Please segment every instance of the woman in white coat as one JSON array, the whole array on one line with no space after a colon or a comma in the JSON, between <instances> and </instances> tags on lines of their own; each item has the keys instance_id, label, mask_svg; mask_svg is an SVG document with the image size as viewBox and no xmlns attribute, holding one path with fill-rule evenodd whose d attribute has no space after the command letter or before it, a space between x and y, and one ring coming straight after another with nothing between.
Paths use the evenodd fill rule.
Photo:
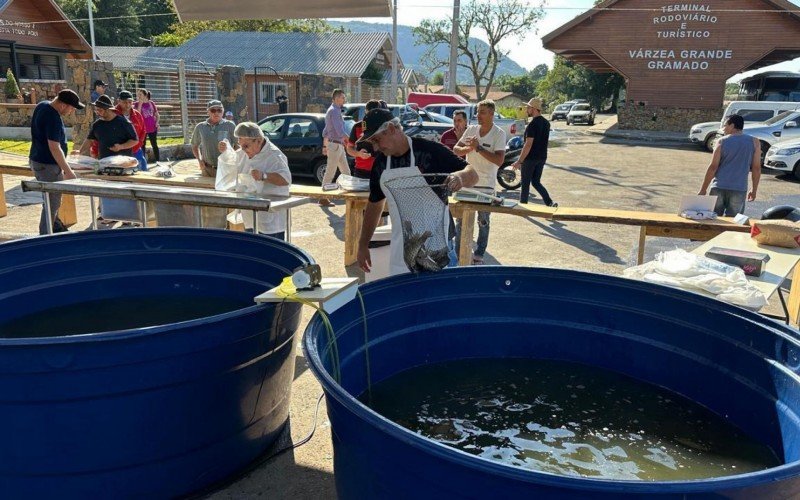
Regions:
<instances>
[{"instance_id":1,"label":"woman in white coat","mask_svg":"<svg viewBox=\"0 0 800 500\"><path fill-rule=\"evenodd\" d=\"M240 147L236 152L236 163L240 181L243 175L248 176L254 182L238 182L237 191L252 191L262 197L289 197L289 187L292 181L287 159L281 151L264 136L263 132L257 124L252 122L242 122L236 126L234 133ZM285 239L286 219L282 213L259 212L257 233L280 239ZM252 217L244 217L246 229L253 231ZM227 147L224 142L220 142L219 149L223 153Z\"/></svg>"}]
</instances>

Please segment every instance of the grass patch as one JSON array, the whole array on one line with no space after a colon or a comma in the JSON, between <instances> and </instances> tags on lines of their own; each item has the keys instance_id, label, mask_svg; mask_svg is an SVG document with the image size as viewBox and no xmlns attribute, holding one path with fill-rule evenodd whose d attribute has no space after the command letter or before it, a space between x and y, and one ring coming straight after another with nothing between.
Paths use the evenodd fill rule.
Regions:
<instances>
[{"instance_id":1,"label":"grass patch","mask_svg":"<svg viewBox=\"0 0 800 500\"><path fill-rule=\"evenodd\" d=\"M14 154L28 157L31 145L31 140L22 140L0 139L0 153ZM159 138L159 146L165 146L182 145L184 142L182 137L167 137L165 138ZM75 147L72 142L67 142L68 153L74 149ZM146 142L146 146L149 147L149 142Z\"/></svg>"}]
</instances>

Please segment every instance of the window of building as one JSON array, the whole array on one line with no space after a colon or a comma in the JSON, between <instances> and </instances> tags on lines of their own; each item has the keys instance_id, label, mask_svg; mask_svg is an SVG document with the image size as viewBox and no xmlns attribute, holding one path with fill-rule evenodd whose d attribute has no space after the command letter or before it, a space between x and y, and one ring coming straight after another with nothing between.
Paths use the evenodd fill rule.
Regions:
<instances>
[{"instance_id":1,"label":"window of building","mask_svg":"<svg viewBox=\"0 0 800 500\"><path fill-rule=\"evenodd\" d=\"M18 71L16 75L18 79L43 80L64 80L64 75L63 69L64 65L64 56L60 54L47 54L22 51L17 50L16 53ZM9 68L14 70L12 60L11 49L3 46L0 50L0 78L4 78L6 73Z\"/></svg>"},{"instance_id":2,"label":"window of building","mask_svg":"<svg viewBox=\"0 0 800 500\"><path fill-rule=\"evenodd\" d=\"M187 101L192 102L198 102L198 86L197 82L192 82L186 81L186 89Z\"/></svg>"},{"instance_id":3,"label":"window of building","mask_svg":"<svg viewBox=\"0 0 800 500\"><path fill-rule=\"evenodd\" d=\"M147 88L151 93L151 98L155 101L164 101L172 99L172 93L170 85L170 79L169 75L143 74L137 78L137 88ZM178 87L176 85L176 92Z\"/></svg>"},{"instance_id":4,"label":"window of building","mask_svg":"<svg viewBox=\"0 0 800 500\"><path fill-rule=\"evenodd\" d=\"M260 96L259 96L261 104L276 104L275 98L277 90L283 90L284 96L289 97L288 93L288 89L286 84L273 83L260 83Z\"/></svg>"}]
</instances>

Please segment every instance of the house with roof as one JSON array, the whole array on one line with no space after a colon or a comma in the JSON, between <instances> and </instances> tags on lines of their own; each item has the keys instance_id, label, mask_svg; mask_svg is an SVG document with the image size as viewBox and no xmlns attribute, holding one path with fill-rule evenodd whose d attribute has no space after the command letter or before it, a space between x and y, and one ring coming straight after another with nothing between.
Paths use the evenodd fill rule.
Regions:
<instances>
[{"instance_id":1,"label":"house with roof","mask_svg":"<svg viewBox=\"0 0 800 500\"><path fill-rule=\"evenodd\" d=\"M522 105L527 101L524 97L509 91L495 90L491 90L485 95L484 99L489 99L495 102L497 107L515 108ZM457 93L472 103L476 103L480 100L477 96L477 91L475 86L463 85L457 85ZM428 85L428 92L433 93L447 93L443 85Z\"/></svg>"},{"instance_id":2,"label":"house with roof","mask_svg":"<svg viewBox=\"0 0 800 500\"><path fill-rule=\"evenodd\" d=\"M191 61L212 69L222 66L237 66L243 68L246 76L245 87L249 119L257 120L278 112L275 95L281 89L288 98L288 111L324 111L330 103L332 90L339 87L346 92L349 101L358 102L371 95L371 88L382 86L383 82L365 81L364 73L382 75L391 70L392 41L388 33L291 33L210 31L202 33L178 47L97 47L97 53L101 60L112 62L117 70L139 71L137 86L146 86L160 78L175 78L174 69L169 72L153 67L152 61ZM188 94L201 95L206 86L214 82L199 75L187 75L187 87L197 85L196 91ZM415 82L413 75L400 71L399 79L402 88L405 81ZM153 95L154 100L168 100L175 97ZM401 61L398 68L404 70Z\"/></svg>"}]
</instances>

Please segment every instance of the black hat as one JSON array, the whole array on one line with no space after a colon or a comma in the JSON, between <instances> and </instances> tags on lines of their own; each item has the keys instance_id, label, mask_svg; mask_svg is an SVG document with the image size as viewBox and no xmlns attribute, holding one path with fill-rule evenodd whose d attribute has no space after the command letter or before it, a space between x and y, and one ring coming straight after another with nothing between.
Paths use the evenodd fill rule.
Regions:
<instances>
[{"instance_id":1,"label":"black hat","mask_svg":"<svg viewBox=\"0 0 800 500\"><path fill-rule=\"evenodd\" d=\"M123 90L119 92L117 100L133 100L133 95L130 91L124 90Z\"/></svg>"},{"instance_id":2,"label":"black hat","mask_svg":"<svg viewBox=\"0 0 800 500\"><path fill-rule=\"evenodd\" d=\"M97 80L95 80L94 85L94 87L101 86L107 87L109 85L100 79Z\"/></svg>"},{"instance_id":3,"label":"black hat","mask_svg":"<svg viewBox=\"0 0 800 500\"><path fill-rule=\"evenodd\" d=\"M110 109L114 107L113 99L106 95L102 95L97 98L97 100L91 104L97 108L106 109Z\"/></svg>"},{"instance_id":4,"label":"black hat","mask_svg":"<svg viewBox=\"0 0 800 500\"><path fill-rule=\"evenodd\" d=\"M65 89L60 91L57 95L57 99L61 102L73 107L76 109L81 110L85 108L85 104L81 102L77 94L73 91L69 89Z\"/></svg>"},{"instance_id":5,"label":"black hat","mask_svg":"<svg viewBox=\"0 0 800 500\"><path fill-rule=\"evenodd\" d=\"M364 131L362 139L366 139L372 136L385 123L395 118L390 110L381 108L376 109L373 109L366 114L364 118Z\"/></svg>"}]
</instances>

